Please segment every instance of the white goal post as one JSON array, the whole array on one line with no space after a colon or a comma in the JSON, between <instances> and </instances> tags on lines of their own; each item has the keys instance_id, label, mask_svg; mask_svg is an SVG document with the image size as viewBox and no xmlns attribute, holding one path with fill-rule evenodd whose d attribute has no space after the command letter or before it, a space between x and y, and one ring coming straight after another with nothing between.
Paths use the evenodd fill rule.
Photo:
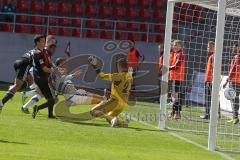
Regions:
<instances>
[{"instance_id":1,"label":"white goal post","mask_svg":"<svg viewBox=\"0 0 240 160\"><path fill-rule=\"evenodd\" d=\"M237 0L168 0L167 8L166 21L165 35L164 48L164 53L163 61L163 65L166 70L164 75L162 77L162 82L168 82L169 70L168 72L171 46L172 30L173 23L174 5L177 2L182 2L201 6L202 7L211 9L217 11L217 21L216 30L215 45L215 49L214 60L214 64L212 88L212 96L209 127L208 145L208 149L212 151L216 149L217 125L218 121L217 117L218 115L219 95L215 93L219 93L221 80L222 56L223 51L224 35L225 20L226 14L233 15L239 13L240 9L239 10L232 8L227 8L227 4L231 4L231 1L237 3ZM166 127L167 103L167 86L163 85L167 83L162 83L161 88L160 104L159 129L164 130Z\"/></svg>"}]
</instances>

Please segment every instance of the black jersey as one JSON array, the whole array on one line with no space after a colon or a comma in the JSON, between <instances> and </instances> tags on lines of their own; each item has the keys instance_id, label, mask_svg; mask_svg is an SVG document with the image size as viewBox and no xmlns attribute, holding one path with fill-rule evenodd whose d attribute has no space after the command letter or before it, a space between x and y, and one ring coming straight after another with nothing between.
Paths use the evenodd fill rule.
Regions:
<instances>
[{"instance_id":1,"label":"black jersey","mask_svg":"<svg viewBox=\"0 0 240 160\"><path fill-rule=\"evenodd\" d=\"M14 68L16 73L16 78L20 80L25 81L27 77L27 76L29 73L29 71L32 66L32 60L34 52L37 52L37 49L32 49L34 50L31 50L26 53L17 60L16 60L14 64Z\"/></svg>"},{"instance_id":2,"label":"black jersey","mask_svg":"<svg viewBox=\"0 0 240 160\"><path fill-rule=\"evenodd\" d=\"M49 67L46 65L48 60L47 57L49 56L46 56L47 52L44 48L44 50L40 52L35 52L33 55L33 68L34 74L36 77L37 78L44 79L48 79L48 78L47 74L43 71L43 67L45 66Z\"/></svg>"}]
</instances>

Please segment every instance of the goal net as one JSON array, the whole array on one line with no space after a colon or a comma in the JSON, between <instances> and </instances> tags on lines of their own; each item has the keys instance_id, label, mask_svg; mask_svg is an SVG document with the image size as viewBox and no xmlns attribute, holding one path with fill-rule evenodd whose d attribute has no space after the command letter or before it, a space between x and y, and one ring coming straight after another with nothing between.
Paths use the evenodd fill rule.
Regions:
<instances>
[{"instance_id":1,"label":"goal net","mask_svg":"<svg viewBox=\"0 0 240 160\"><path fill-rule=\"evenodd\" d=\"M184 61L184 80L180 80L175 77L171 77L171 72L178 71L176 68L181 66L174 66L177 57L172 56L170 52L170 71L169 82L171 87L168 88L168 98L166 110L166 121L161 120L166 124L165 128L183 133L187 132L188 138L198 139L199 143L206 144L209 131L210 115L211 111L210 110L211 103L216 102L216 100L211 97L213 77L213 73L216 68L214 68L215 58L215 54L218 56L222 53L216 53L214 49L219 46L214 47L216 43L218 10L218 0L198 1L181 2L177 1L174 6L174 11L172 23L174 30L172 33L172 40L180 40L182 49L184 56L180 61ZM237 115L239 104L240 80L238 85L235 81L229 83L232 88L234 88L237 93L237 97L232 101L227 100L224 95L223 83L227 80L230 70L238 73L234 75L240 74L240 69L238 72L238 65L240 65L240 59L237 57L240 52L240 0L226 0L226 9L223 44L221 71L221 85L219 85L219 93L213 93L219 96L220 107L216 111L217 120L216 149L224 151L240 152L240 124L236 122ZM182 106L181 117L175 113L171 114L173 110L173 106L179 106L179 103ZM171 49L178 53L179 48L178 44L173 43ZM237 62L236 64L231 66L233 59ZM206 77L206 72L209 73ZM176 112L180 111L178 108Z\"/></svg>"}]
</instances>

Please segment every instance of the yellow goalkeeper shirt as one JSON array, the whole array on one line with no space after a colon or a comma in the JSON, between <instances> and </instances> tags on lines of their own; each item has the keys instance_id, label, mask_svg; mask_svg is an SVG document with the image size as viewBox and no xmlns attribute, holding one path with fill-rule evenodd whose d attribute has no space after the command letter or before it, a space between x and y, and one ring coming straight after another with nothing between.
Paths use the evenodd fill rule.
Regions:
<instances>
[{"instance_id":1,"label":"yellow goalkeeper shirt","mask_svg":"<svg viewBox=\"0 0 240 160\"><path fill-rule=\"evenodd\" d=\"M132 82L133 77L132 76L132 72L125 72L109 74L105 74L102 72L100 72L99 75L99 77L105 80L108 80L112 82L111 87L111 95L110 97L118 100L120 104L121 103L127 103L128 101L128 96L129 98Z\"/></svg>"}]
</instances>

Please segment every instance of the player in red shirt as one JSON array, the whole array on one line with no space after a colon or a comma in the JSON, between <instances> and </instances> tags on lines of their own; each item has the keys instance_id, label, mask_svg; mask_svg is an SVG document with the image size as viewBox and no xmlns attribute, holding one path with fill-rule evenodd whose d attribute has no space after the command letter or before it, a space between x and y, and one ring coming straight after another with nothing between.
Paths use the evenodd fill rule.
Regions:
<instances>
[{"instance_id":1,"label":"player in red shirt","mask_svg":"<svg viewBox=\"0 0 240 160\"><path fill-rule=\"evenodd\" d=\"M236 95L235 99L231 101L232 106L233 110L233 118L229 121L228 122L235 124L239 123L239 116L238 118L239 112L239 104L240 86L240 49L238 46L238 50L237 54L234 55L232 59L229 74L229 76L227 80L223 86L224 89L228 83L231 88L235 89L236 93ZM236 45L235 47L235 53L236 51Z\"/></svg>"},{"instance_id":2,"label":"player in red shirt","mask_svg":"<svg viewBox=\"0 0 240 160\"><path fill-rule=\"evenodd\" d=\"M201 116L200 117L200 118L205 119L210 119L210 114L211 100L212 88L213 72L214 53L215 43L213 41L209 41L208 44L208 59L206 68L205 77L205 114ZM220 116L220 104L219 106L219 118Z\"/></svg>"},{"instance_id":3,"label":"player in red shirt","mask_svg":"<svg viewBox=\"0 0 240 160\"><path fill-rule=\"evenodd\" d=\"M185 72L185 56L183 52L182 45L180 40L174 40L173 45L173 53L171 53L172 57L171 59L170 57L170 68L169 66L170 73L170 77L169 77L173 82L172 97L173 106L172 111L170 117L171 119L172 117L175 119L181 119L181 113L180 115L181 109L181 103L180 101L181 85L184 80Z\"/></svg>"}]
</instances>

